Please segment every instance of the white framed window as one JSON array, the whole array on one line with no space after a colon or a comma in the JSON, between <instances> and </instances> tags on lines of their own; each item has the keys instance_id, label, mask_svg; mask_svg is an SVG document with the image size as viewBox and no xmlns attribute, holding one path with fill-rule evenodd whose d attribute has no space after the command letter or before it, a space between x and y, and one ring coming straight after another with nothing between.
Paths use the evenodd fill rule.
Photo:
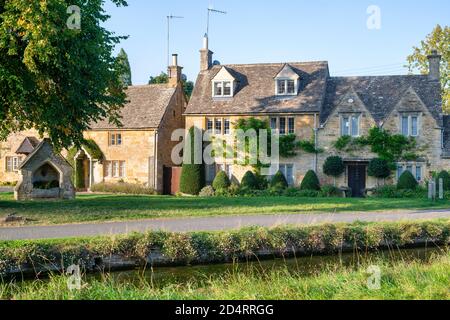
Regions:
<instances>
[{"instance_id":1,"label":"white framed window","mask_svg":"<svg viewBox=\"0 0 450 320\"><path fill-rule=\"evenodd\" d=\"M214 81L213 84L213 96L216 97L232 97L233 95L233 89L232 82L230 81Z\"/></svg>"},{"instance_id":2,"label":"white framed window","mask_svg":"<svg viewBox=\"0 0 450 320\"><path fill-rule=\"evenodd\" d=\"M359 137L360 133L360 116L356 115L342 115L341 118L341 136L346 136Z\"/></svg>"},{"instance_id":3,"label":"white framed window","mask_svg":"<svg viewBox=\"0 0 450 320\"><path fill-rule=\"evenodd\" d=\"M276 82L276 91L277 95L285 96L286 95L296 95L297 93L297 80L289 79L277 79Z\"/></svg>"},{"instance_id":4,"label":"white framed window","mask_svg":"<svg viewBox=\"0 0 450 320\"><path fill-rule=\"evenodd\" d=\"M288 118L288 134L295 134L295 118Z\"/></svg>"},{"instance_id":5,"label":"white framed window","mask_svg":"<svg viewBox=\"0 0 450 320\"><path fill-rule=\"evenodd\" d=\"M110 146L121 146L123 141L122 138L122 134L120 133L110 133L110 137L109 142L110 142Z\"/></svg>"},{"instance_id":6,"label":"white framed window","mask_svg":"<svg viewBox=\"0 0 450 320\"><path fill-rule=\"evenodd\" d=\"M419 128L419 116L415 115L404 115L402 116L401 117L401 125L400 123L401 131L402 135L409 137L417 137L419 134L420 129Z\"/></svg>"},{"instance_id":7,"label":"white framed window","mask_svg":"<svg viewBox=\"0 0 450 320\"><path fill-rule=\"evenodd\" d=\"M5 166L6 172L17 172L22 162L22 157L18 156L12 156L10 157L6 157L5 160Z\"/></svg>"},{"instance_id":8,"label":"white framed window","mask_svg":"<svg viewBox=\"0 0 450 320\"><path fill-rule=\"evenodd\" d=\"M279 119L279 134L281 135L285 135L286 133L286 118L282 117L280 118Z\"/></svg>"},{"instance_id":9,"label":"white framed window","mask_svg":"<svg viewBox=\"0 0 450 320\"><path fill-rule=\"evenodd\" d=\"M270 121L271 130L277 130L278 128L278 118L271 118Z\"/></svg>"},{"instance_id":10,"label":"white framed window","mask_svg":"<svg viewBox=\"0 0 450 320\"><path fill-rule=\"evenodd\" d=\"M214 126L214 120L212 119L207 119L207 131L211 133L213 132Z\"/></svg>"},{"instance_id":11,"label":"white framed window","mask_svg":"<svg viewBox=\"0 0 450 320\"><path fill-rule=\"evenodd\" d=\"M224 119L224 135L229 135L231 132L231 124L230 119Z\"/></svg>"},{"instance_id":12,"label":"white framed window","mask_svg":"<svg viewBox=\"0 0 450 320\"><path fill-rule=\"evenodd\" d=\"M294 165L292 164L280 164L279 168L280 172L284 175L289 185L291 186L295 184L294 167Z\"/></svg>"},{"instance_id":13,"label":"white framed window","mask_svg":"<svg viewBox=\"0 0 450 320\"><path fill-rule=\"evenodd\" d=\"M222 119L216 118L215 121L215 134L217 135L221 135L222 133Z\"/></svg>"}]
</instances>

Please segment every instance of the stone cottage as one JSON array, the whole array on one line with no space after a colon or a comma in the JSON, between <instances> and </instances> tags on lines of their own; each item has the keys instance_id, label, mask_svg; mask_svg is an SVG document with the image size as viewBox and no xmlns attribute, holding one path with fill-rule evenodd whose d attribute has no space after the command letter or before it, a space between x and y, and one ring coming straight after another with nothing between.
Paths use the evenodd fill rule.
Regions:
<instances>
[{"instance_id":1,"label":"stone cottage","mask_svg":"<svg viewBox=\"0 0 450 320\"><path fill-rule=\"evenodd\" d=\"M337 181L339 186L351 188L355 196L361 195L365 189L376 186L376 180L368 176L367 169L369 161L378 156L365 149L349 152L336 151L335 142L342 136L360 137L366 135L372 127L379 127L394 133L416 138L417 152L420 156L416 161L398 163L398 171L393 177L393 183L404 170L410 170L420 182L429 178L432 172L450 168L450 117L443 115L439 74L440 56L435 52L429 56L430 70L428 75L385 76L377 77L331 77L327 61L280 63L223 65L213 62L213 54L208 47L208 40L205 36L200 62L201 67L192 97L186 110L186 128L193 126L209 131L225 140L232 137L234 125L238 119L254 117L267 120L273 130L277 130L282 135L295 134L298 140L314 141L316 147L325 151L318 154L299 151L296 157L280 159L279 169L285 176L290 185L298 185L308 170L316 171L322 183L332 183L332 179L323 174L322 166L326 158L333 155L340 155L345 161L346 173ZM223 170L233 179L240 181L247 170L252 168L235 165L233 161L218 161L215 165L207 166L206 173L207 180L211 182L218 170Z\"/></svg>"},{"instance_id":2,"label":"stone cottage","mask_svg":"<svg viewBox=\"0 0 450 320\"><path fill-rule=\"evenodd\" d=\"M153 188L160 192L164 192L164 169L170 169L173 165L171 157L171 152L176 143L171 141L172 132L176 129L184 128L184 120L183 116L187 103L182 84L182 67L178 65L178 55L173 55L172 64L168 69L169 80L167 84L132 86L127 89L127 103L121 111L121 121L123 125L119 128L110 124L107 120L91 123L91 129L83 134L95 148L84 147L73 155L74 159L69 159L71 163L82 163L81 169L84 180L83 187L89 189L95 184L105 182L124 182L140 184ZM31 130L10 135L6 141L0 144L0 182L17 182L19 178L19 168L26 155L23 150L27 151L31 145L36 143L37 132Z\"/></svg>"}]
</instances>

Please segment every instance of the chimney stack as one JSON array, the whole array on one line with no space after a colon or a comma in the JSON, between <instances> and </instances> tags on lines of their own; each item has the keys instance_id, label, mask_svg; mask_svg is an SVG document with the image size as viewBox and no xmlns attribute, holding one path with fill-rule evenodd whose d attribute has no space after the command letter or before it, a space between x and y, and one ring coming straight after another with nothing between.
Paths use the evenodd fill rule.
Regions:
<instances>
[{"instance_id":1,"label":"chimney stack","mask_svg":"<svg viewBox=\"0 0 450 320\"><path fill-rule=\"evenodd\" d=\"M440 80L440 71L441 55L438 54L437 50L432 50L431 54L427 57L429 61L429 78L432 80Z\"/></svg>"},{"instance_id":2,"label":"chimney stack","mask_svg":"<svg viewBox=\"0 0 450 320\"><path fill-rule=\"evenodd\" d=\"M205 71L209 70L212 66L213 62L212 60L213 56L213 52L209 50L209 41L208 36L206 33L203 39L203 47L200 51L201 58L200 65L200 71Z\"/></svg>"},{"instance_id":3,"label":"chimney stack","mask_svg":"<svg viewBox=\"0 0 450 320\"><path fill-rule=\"evenodd\" d=\"M176 87L182 80L182 67L178 66L178 55L173 53L172 58L172 65L168 67L169 86L174 87Z\"/></svg>"}]
</instances>

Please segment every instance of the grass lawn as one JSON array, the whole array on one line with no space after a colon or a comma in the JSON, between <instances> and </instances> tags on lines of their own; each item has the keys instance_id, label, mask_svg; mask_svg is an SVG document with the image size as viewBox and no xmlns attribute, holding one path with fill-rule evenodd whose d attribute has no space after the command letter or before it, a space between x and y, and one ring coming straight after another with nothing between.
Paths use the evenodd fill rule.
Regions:
<instances>
[{"instance_id":1,"label":"grass lawn","mask_svg":"<svg viewBox=\"0 0 450 320\"><path fill-rule=\"evenodd\" d=\"M387 263L383 261L372 262L380 267L381 273L381 288L377 290L370 290L367 285L368 276L367 271L368 265L362 265L358 268L334 267L319 272L312 276L304 276L287 270L262 272L257 269L249 273L232 272L224 276L211 277L205 281L193 281L187 284L180 285L172 284L159 289L144 279L138 284L119 282L106 276L104 280L92 280L85 284L80 291L70 292L67 287L67 278L60 276L55 276L49 281L36 281L21 285L9 284L0 282L0 299L27 300L96 300L100 299L113 300L119 299L124 300L193 300L197 299L216 300L260 300L357 300L361 299L400 300L411 300L415 299L432 300L450 300L450 292L448 288L448 280L450 276L450 258L449 254L436 258L429 263L413 262Z\"/></svg>"},{"instance_id":2,"label":"grass lawn","mask_svg":"<svg viewBox=\"0 0 450 320\"><path fill-rule=\"evenodd\" d=\"M82 222L95 222L162 218L257 214L287 214L345 212L363 212L372 211L416 209L435 209L450 208L450 201L433 202L425 199L356 199L330 198L263 197L259 198L211 198L155 196L98 195L79 195L75 201L47 201L15 202L11 193L0 193L0 218L12 213L34 220L31 224L58 224Z\"/></svg>"}]
</instances>

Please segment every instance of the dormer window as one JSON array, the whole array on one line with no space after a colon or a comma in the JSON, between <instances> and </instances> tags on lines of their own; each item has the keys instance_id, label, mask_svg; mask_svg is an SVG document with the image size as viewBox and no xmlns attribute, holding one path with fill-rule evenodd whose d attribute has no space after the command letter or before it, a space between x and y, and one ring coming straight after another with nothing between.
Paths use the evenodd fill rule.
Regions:
<instances>
[{"instance_id":1,"label":"dormer window","mask_svg":"<svg viewBox=\"0 0 450 320\"><path fill-rule=\"evenodd\" d=\"M231 97L233 96L232 91L232 82L228 81L214 81L214 97Z\"/></svg>"},{"instance_id":2,"label":"dormer window","mask_svg":"<svg viewBox=\"0 0 450 320\"><path fill-rule=\"evenodd\" d=\"M292 96L297 95L299 86L299 81L300 77L289 64L285 64L281 70L275 77L275 91L276 95L281 96Z\"/></svg>"},{"instance_id":3,"label":"dormer window","mask_svg":"<svg viewBox=\"0 0 450 320\"><path fill-rule=\"evenodd\" d=\"M277 94L280 95L296 95L296 80L284 79L282 80L277 80Z\"/></svg>"},{"instance_id":4,"label":"dormer window","mask_svg":"<svg viewBox=\"0 0 450 320\"><path fill-rule=\"evenodd\" d=\"M236 89L236 80L230 72L226 67L222 67L221 69L212 80L212 96L215 98L230 98L234 96Z\"/></svg>"}]
</instances>

